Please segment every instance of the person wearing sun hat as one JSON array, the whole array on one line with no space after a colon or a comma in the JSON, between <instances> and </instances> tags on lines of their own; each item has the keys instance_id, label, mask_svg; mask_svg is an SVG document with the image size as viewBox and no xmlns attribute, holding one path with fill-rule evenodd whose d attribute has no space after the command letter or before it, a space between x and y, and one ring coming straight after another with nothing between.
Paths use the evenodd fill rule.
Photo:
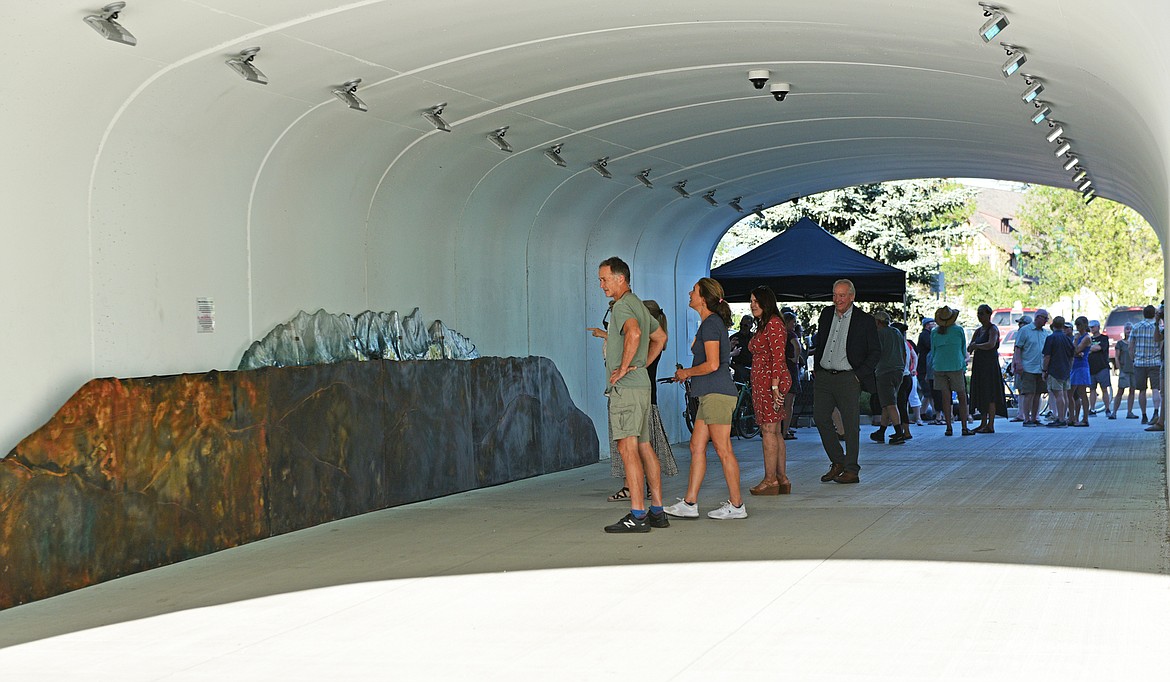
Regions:
<instances>
[{"instance_id":1,"label":"person wearing sun hat","mask_svg":"<svg viewBox=\"0 0 1170 682\"><path fill-rule=\"evenodd\" d=\"M965 330L956 323L960 311L945 305L935 310L934 319L937 326L931 333L931 360L934 370L934 386L942 395L942 406L946 428L945 435L952 436L952 410L951 392L958 394L962 435L966 436L975 434L968 427L968 416L967 393L965 376L967 359Z\"/></svg>"}]
</instances>

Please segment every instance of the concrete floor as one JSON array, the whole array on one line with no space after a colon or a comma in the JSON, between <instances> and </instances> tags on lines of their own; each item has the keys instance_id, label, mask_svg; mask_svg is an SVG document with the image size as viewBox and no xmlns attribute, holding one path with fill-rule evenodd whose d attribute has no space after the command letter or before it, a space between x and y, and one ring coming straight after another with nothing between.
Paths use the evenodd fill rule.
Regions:
<instances>
[{"instance_id":1,"label":"concrete floor","mask_svg":"<svg viewBox=\"0 0 1170 682\"><path fill-rule=\"evenodd\" d=\"M600 530L627 511L604 497L619 486L602 464L343 520L0 612L0 672L4 679L171 680L475 679L623 679L964 680L968 679L1113 680L1164 679L1170 674L1170 552L1164 439L1133 421L1095 418L1090 428L1028 429L1000 420L997 434L945 438L940 427L919 427L907 446L877 445L863 438L861 485L820 484L827 462L812 428L788 443L792 496L747 499L750 518L741 521L681 520L646 535L612 536ZM761 476L760 440L734 441L747 487ZM705 513L727 496L714 453L699 503ZM683 474L666 481L668 498L682 493L688 456L676 446Z\"/></svg>"}]
</instances>

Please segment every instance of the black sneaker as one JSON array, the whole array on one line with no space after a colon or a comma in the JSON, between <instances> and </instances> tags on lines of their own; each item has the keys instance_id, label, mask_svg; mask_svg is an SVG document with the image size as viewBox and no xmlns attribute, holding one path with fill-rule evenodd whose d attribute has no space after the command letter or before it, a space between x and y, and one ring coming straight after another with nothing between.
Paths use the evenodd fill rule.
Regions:
<instances>
[{"instance_id":1,"label":"black sneaker","mask_svg":"<svg viewBox=\"0 0 1170 682\"><path fill-rule=\"evenodd\" d=\"M647 516L645 520L646 524L652 528L668 528L670 525L668 517L664 511L656 515L653 511L647 513Z\"/></svg>"},{"instance_id":2,"label":"black sneaker","mask_svg":"<svg viewBox=\"0 0 1170 682\"><path fill-rule=\"evenodd\" d=\"M884 429L875 431L870 434L871 440L878 443L882 443L886 440L885 433Z\"/></svg>"},{"instance_id":3,"label":"black sneaker","mask_svg":"<svg viewBox=\"0 0 1170 682\"><path fill-rule=\"evenodd\" d=\"M900 434L895 434L890 437L888 441L889 445L900 445L905 443L906 438Z\"/></svg>"},{"instance_id":4,"label":"black sneaker","mask_svg":"<svg viewBox=\"0 0 1170 682\"><path fill-rule=\"evenodd\" d=\"M629 513L616 523L605 527L604 530L608 533L645 533L651 530L646 518L640 519L635 518L631 513Z\"/></svg>"}]
</instances>

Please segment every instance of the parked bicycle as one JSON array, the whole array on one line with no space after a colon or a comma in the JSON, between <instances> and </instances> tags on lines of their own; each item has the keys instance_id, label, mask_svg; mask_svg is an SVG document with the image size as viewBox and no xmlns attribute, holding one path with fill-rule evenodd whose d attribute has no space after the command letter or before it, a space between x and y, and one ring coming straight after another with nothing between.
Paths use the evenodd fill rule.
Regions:
<instances>
[{"instance_id":1,"label":"parked bicycle","mask_svg":"<svg viewBox=\"0 0 1170 682\"><path fill-rule=\"evenodd\" d=\"M735 382L738 389L737 403L734 412L732 425L734 434L743 439L751 439L760 432L760 428L756 420L750 384L746 382Z\"/></svg>"},{"instance_id":2,"label":"parked bicycle","mask_svg":"<svg viewBox=\"0 0 1170 682\"><path fill-rule=\"evenodd\" d=\"M733 411L732 428L733 434L742 439L749 439L755 437L761 429L756 421L752 400L750 383L744 382L735 382L738 392L736 405ZM683 382L685 401L683 412L683 418L689 432L693 433L698 406L698 397L693 393L690 379ZM674 383L672 378L660 378L658 383Z\"/></svg>"}]
</instances>

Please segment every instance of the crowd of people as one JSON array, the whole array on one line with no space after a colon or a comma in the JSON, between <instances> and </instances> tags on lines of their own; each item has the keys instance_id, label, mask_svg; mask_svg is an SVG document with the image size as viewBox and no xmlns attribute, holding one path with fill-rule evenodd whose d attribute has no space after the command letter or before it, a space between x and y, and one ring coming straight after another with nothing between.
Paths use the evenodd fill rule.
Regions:
<instances>
[{"instance_id":1,"label":"crowd of people","mask_svg":"<svg viewBox=\"0 0 1170 682\"><path fill-rule=\"evenodd\" d=\"M748 383L762 439L764 478L749 490L750 495L789 495L793 485L786 472L786 440L792 439L792 415L805 353L794 312L779 309L775 292L763 285L750 292L751 315L740 318L738 332L731 334L733 315L718 281L704 276L690 288L688 304L701 320L691 346L691 366L678 365L670 381L688 384L697 404L693 419L686 492L672 505L663 504L662 477L678 471L656 406L655 369L667 339L667 319L655 301L642 301L632 292L630 267L617 256L603 261L598 271L599 286L611 301L603 327L587 329L603 341L612 468L625 485L608 499L630 502L630 512L603 530L612 533L639 533L670 526L669 518L698 518L698 496L706 474L708 445L713 445L727 484L727 501L706 515L717 520L745 519L748 515L731 438L733 416L738 400L736 381ZM1003 368L999 364L1000 333L986 304L977 309L978 326L969 337L958 321L960 310L944 305L923 322L916 342L908 338L908 327L881 310L871 314L855 306L856 291L852 282L841 278L832 287L832 304L821 309L807 353L811 357L813 420L831 467L819 480L852 485L860 481L861 391L871 395L871 412L881 419L870 440L900 446L913 438L910 425L940 424L951 437L957 420L961 436L995 433L996 417L1008 417ZM1087 426L1100 389L1108 419L1116 419L1124 393L1128 392L1128 419L1138 419L1133 410L1135 394L1147 430L1163 430L1160 400L1162 353L1162 310L1147 305L1142 323L1126 326L1124 336L1115 346L1119 375L1117 395L1112 396L1108 340L1097 321L1078 316L1071 327L1042 309L1020 318L1010 371L1020 397L1017 418L1026 427L1039 426L1043 394L1049 395L1050 427ZM1147 416L1146 388L1152 392L1153 418ZM979 413L979 425L972 428L971 412Z\"/></svg>"},{"instance_id":2,"label":"crowd of people","mask_svg":"<svg viewBox=\"0 0 1170 682\"><path fill-rule=\"evenodd\" d=\"M1080 316L1070 326L1061 315L1050 318L1046 310L1040 308L1031 316L1025 315L1015 320L1019 326L1011 365L1020 397L1020 412L1012 421L1021 421L1025 427L1041 426L1039 409L1046 393L1051 417L1044 427L1087 427L1100 391L1107 419L1117 419L1123 396L1128 395L1126 419L1140 419L1148 431L1164 431L1164 420L1161 409L1164 321L1164 306L1147 305L1143 310L1143 320L1136 324L1125 324L1122 338L1113 346L1118 373L1117 394L1113 396L1109 354L1109 338L1102 333L1099 321ZM1151 417L1147 410L1147 389L1150 393ZM1134 413L1135 395L1141 414Z\"/></svg>"}]
</instances>

